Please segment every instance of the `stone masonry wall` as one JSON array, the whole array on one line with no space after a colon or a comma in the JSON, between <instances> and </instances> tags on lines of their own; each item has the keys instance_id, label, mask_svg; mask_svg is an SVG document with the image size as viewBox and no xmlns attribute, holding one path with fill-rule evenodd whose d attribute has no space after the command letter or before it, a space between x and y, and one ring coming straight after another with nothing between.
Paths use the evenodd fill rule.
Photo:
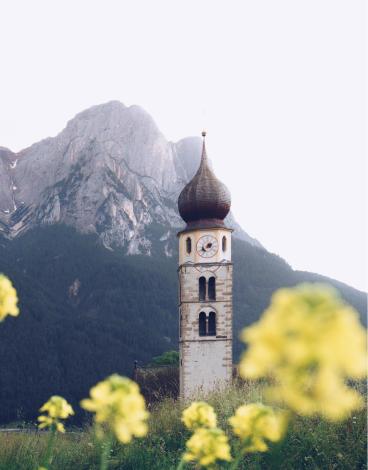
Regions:
<instances>
[{"instance_id":1,"label":"stone masonry wall","mask_svg":"<svg viewBox=\"0 0 368 470\"><path fill-rule=\"evenodd\" d=\"M182 265L179 269L179 281L180 287L179 298L180 310L179 314L180 328L180 359L181 363L180 370L181 397L186 399L197 394L204 394L231 381L232 371L232 279L233 267L230 262L224 263L210 263L198 265ZM199 336L199 312L216 312L216 336ZM216 279L216 300L199 301L199 279L202 275L207 279L213 275Z\"/></svg>"}]
</instances>

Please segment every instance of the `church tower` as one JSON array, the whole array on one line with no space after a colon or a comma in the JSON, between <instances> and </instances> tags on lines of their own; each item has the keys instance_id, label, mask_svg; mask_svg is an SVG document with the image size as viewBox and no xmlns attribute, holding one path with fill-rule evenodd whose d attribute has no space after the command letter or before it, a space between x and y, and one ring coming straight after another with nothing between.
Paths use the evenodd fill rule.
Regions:
<instances>
[{"instance_id":1,"label":"church tower","mask_svg":"<svg viewBox=\"0 0 368 470\"><path fill-rule=\"evenodd\" d=\"M180 361L180 398L186 399L200 394L204 394L230 383L232 376L232 285L233 267L231 259L231 229L225 226L224 220L230 209L231 201L230 194L225 185L218 180L209 166L205 145L205 132L203 132L203 146L200 166L194 177L183 189L178 200L179 213L187 225L179 234L179 339Z\"/></svg>"}]
</instances>

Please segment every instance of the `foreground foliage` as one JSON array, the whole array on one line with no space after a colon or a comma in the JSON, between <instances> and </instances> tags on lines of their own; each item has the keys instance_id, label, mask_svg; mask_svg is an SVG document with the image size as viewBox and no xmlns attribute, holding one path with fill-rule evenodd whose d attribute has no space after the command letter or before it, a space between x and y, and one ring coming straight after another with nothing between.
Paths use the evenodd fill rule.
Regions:
<instances>
[{"instance_id":1,"label":"foreground foliage","mask_svg":"<svg viewBox=\"0 0 368 470\"><path fill-rule=\"evenodd\" d=\"M64 433L65 429L64 425L61 420L64 420L75 413L69 403L63 398L59 396L53 396L40 408L40 412L47 414L41 415L38 417L39 425L40 429L46 428L50 428L53 430Z\"/></svg>"},{"instance_id":2,"label":"foreground foliage","mask_svg":"<svg viewBox=\"0 0 368 470\"><path fill-rule=\"evenodd\" d=\"M114 434L119 441L126 444L130 442L135 437L141 437L146 435L148 430L146 422L149 415L145 408L145 402L136 383L125 377L115 374L93 387L90 392L91 398L82 400L81 406L88 411L95 413L94 418L96 425L99 434L103 436L107 427L107 434Z\"/></svg>"},{"instance_id":3,"label":"foreground foliage","mask_svg":"<svg viewBox=\"0 0 368 470\"><path fill-rule=\"evenodd\" d=\"M0 273L0 321L3 321L8 315L13 316L18 316L19 312L18 305L17 307L18 300L16 291L11 282L7 277Z\"/></svg>"},{"instance_id":4,"label":"foreground foliage","mask_svg":"<svg viewBox=\"0 0 368 470\"><path fill-rule=\"evenodd\" d=\"M301 417L321 418L329 422L341 422L363 408L363 395L353 387L352 380L363 379L367 374L366 332L359 321L358 313L343 301L336 290L329 286L312 284L304 284L294 288L278 290L272 297L270 306L256 324L245 329L242 334L243 340L250 345L243 355L239 366L240 374L244 379L259 379L270 382L266 388L264 382L260 388L261 400L257 403L249 403L245 400L226 421L238 439L234 444L234 455L226 431L219 426L216 411L211 404L201 401L192 402L181 414L181 420L192 435L185 442L185 450L182 454L176 470L183 470L187 463L202 468L214 469L224 463L229 470L239 469L251 453L258 453L272 450L271 443L276 444L278 453L282 448L289 421ZM81 407L94 414L94 448L100 448L100 470L107 470L110 465L114 465L112 458L114 439L123 444L130 444L134 437L143 438L149 435L147 421L150 416L137 384L128 378L114 374L90 389L90 398L82 400ZM37 470L48 470L55 464L53 454L57 432L65 433L65 428L61 421L74 414L73 407L62 397L54 395L39 410L48 414L39 417L39 428L50 428L46 448L39 457L42 463ZM18 315L16 292L8 278L2 276L0 284L0 304L4 318L8 315ZM262 399L281 404L284 410L263 405ZM276 457L270 461L273 467L280 460Z\"/></svg>"},{"instance_id":5,"label":"foreground foliage","mask_svg":"<svg viewBox=\"0 0 368 470\"><path fill-rule=\"evenodd\" d=\"M294 288L279 289L272 297L271 303L258 322L243 331L242 338L249 345L239 365L241 375L245 378L271 378L274 385L267 390L269 398L304 416L320 415L329 420L341 420L350 415L352 411L362 406L362 397L347 384L349 380L363 379L367 374L366 333L359 320L358 313L343 301L336 290L330 286L322 284L303 284Z\"/></svg>"},{"instance_id":6,"label":"foreground foliage","mask_svg":"<svg viewBox=\"0 0 368 470\"><path fill-rule=\"evenodd\" d=\"M319 418L297 417L289 423L288 432L282 444L270 444L270 452L247 455L239 468L252 470L261 469L281 469L285 470L308 469L332 469L343 470L366 469L366 412L362 409L343 422L339 423L328 422ZM175 400L165 400L152 409L148 423L150 431L148 435L127 445L120 444L115 440L112 446L110 464L109 468L116 470L175 470L185 449L185 444L191 433L186 429L181 421L183 407ZM90 427L82 431L78 430L69 433L57 435L51 470L95 470L99 468L101 447ZM47 445L47 433L0 434L0 470L35 470ZM261 388L257 382L249 382L213 395L208 400L218 414L218 426L224 429L230 437L230 443L233 448L239 440L231 434L228 420L239 406L245 403L262 401Z\"/></svg>"}]
</instances>

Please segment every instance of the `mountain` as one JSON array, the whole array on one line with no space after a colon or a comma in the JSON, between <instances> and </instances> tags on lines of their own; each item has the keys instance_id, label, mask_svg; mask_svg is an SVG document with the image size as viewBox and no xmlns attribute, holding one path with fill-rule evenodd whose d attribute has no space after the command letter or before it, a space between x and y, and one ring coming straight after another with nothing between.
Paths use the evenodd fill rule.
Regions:
<instances>
[{"instance_id":1,"label":"mountain","mask_svg":"<svg viewBox=\"0 0 368 470\"><path fill-rule=\"evenodd\" d=\"M61 394L76 406L81 398L87 396L89 387L112 372L131 375L134 359L143 364L165 351L177 348L178 333L177 304L177 246L176 231L182 226L177 212L176 199L179 192L197 168L200 154L200 139L186 138L175 144L166 141L146 112L135 106L128 108L116 101L86 110L76 116L58 136L44 140L16 154L4 148L0 148L0 270L9 276L18 290L21 313L18 318L9 318L0 325L0 422L34 418L40 405L52 394ZM347 302L353 305L365 319L366 295L340 282L315 274L293 270L282 258L270 253L241 229L230 214L229 223L236 227L233 246L234 278L234 362L244 348L237 338L240 330L258 319L275 289L304 282L328 282L336 287Z\"/></svg>"},{"instance_id":2,"label":"mountain","mask_svg":"<svg viewBox=\"0 0 368 470\"><path fill-rule=\"evenodd\" d=\"M126 107L121 102L113 101L89 109L79 114L69 122L64 130L54 138L48 138L16 154L7 149L0 148L0 233L12 239L37 226L60 223L74 227L81 233L95 233L106 247L123 249L128 254L150 254L160 232L162 252L169 256L173 248L169 242L183 224L176 210L177 197L184 184L189 181L198 167L201 151L201 142L199 138L186 138L175 144L167 141L159 130L151 117L139 106ZM237 236L257 246L259 242L247 236L230 216L228 223L235 226Z\"/></svg>"}]
</instances>

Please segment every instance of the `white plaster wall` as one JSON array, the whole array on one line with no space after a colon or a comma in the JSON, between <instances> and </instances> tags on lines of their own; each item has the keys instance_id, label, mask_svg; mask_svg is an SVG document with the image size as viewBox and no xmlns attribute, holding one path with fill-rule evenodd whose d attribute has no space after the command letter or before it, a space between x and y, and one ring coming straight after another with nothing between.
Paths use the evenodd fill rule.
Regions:
<instances>
[{"instance_id":1,"label":"white plaster wall","mask_svg":"<svg viewBox=\"0 0 368 470\"><path fill-rule=\"evenodd\" d=\"M182 233L179 234L179 265L186 263L209 263L226 261L231 262L231 235L232 229L214 228L213 229L201 230L199 229ZM207 235L213 236L217 239L218 245L218 251L212 258L205 258L199 255L196 248L198 240L202 237ZM186 246L186 240L189 236L192 241L192 250L190 254L187 253ZM226 236L227 242L225 251L222 250L222 240L223 236Z\"/></svg>"},{"instance_id":2,"label":"white plaster wall","mask_svg":"<svg viewBox=\"0 0 368 470\"><path fill-rule=\"evenodd\" d=\"M185 359L181 377L182 385L182 398L187 399L206 394L227 384L231 378L231 369L227 360L229 352L229 341L211 341L191 342L184 345L185 350L184 355Z\"/></svg>"}]
</instances>

